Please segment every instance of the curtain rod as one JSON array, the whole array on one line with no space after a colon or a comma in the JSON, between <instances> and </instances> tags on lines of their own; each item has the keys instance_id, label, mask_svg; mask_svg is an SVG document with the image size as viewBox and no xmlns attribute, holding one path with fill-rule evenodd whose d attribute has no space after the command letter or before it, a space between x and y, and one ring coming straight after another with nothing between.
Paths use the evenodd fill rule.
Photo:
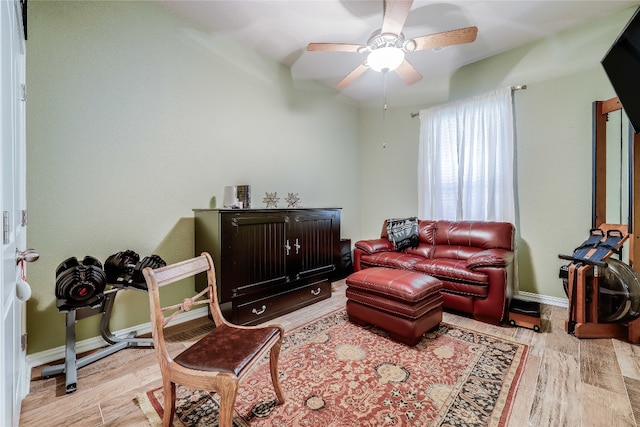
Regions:
<instances>
[{"instance_id":1,"label":"curtain rod","mask_svg":"<svg viewBox=\"0 0 640 427\"><path fill-rule=\"evenodd\" d=\"M520 90L525 90L527 89L527 85L526 84L523 84L519 85L511 86L511 90L513 91ZM420 115L419 114L418 112L413 112L409 114L411 118L414 118Z\"/></svg>"}]
</instances>

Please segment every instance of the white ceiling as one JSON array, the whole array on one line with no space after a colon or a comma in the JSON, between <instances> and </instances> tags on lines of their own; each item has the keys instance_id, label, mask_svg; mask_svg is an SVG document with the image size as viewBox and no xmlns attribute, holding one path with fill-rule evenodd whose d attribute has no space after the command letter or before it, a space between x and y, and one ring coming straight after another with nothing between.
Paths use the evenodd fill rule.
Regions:
<instances>
[{"instance_id":1,"label":"white ceiling","mask_svg":"<svg viewBox=\"0 0 640 427\"><path fill-rule=\"evenodd\" d=\"M158 0L168 8L202 25L213 34L223 34L241 45L291 67L293 79L299 80L312 79L333 86L367 58L365 54L337 52L306 52L306 45L311 42L332 42L366 44L372 33L381 27L383 12L383 0L217 0L201 1L179 0ZM475 42L446 48L436 52L432 50L407 53L406 59L426 78L451 73L462 66L551 35L586 22L639 4L639 1L593 0L548 1L542 0L480 1L468 0L428 1L415 0L404 27L405 39L470 26L478 26L478 35ZM356 81L342 90L343 94L359 101L365 101L373 97L380 97L382 79L376 71L369 70ZM393 72L387 79L388 92L412 91ZM419 83L411 88L417 90Z\"/></svg>"}]
</instances>

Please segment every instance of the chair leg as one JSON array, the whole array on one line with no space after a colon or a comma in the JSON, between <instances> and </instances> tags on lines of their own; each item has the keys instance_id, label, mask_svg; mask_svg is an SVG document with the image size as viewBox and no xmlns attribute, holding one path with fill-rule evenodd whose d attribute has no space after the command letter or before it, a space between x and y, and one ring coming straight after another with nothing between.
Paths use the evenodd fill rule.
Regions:
<instances>
[{"instance_id":1,"label":"chair leg","mask_svg":"<svg viewBox=\"0 0 640 427\"><path fill-rule=\"evenodd\" d=\"M164 402L163 427L171 427L172 425L173 418L175 414L176 387L175 383L169 381L163 382Z\"/></svg>"},{"instance_id":2,"label":"chair leg","mask_svg":"<svg viewBox=\"0 0 640 427\"><path fill-rule=\"evenodd\" d=\"M220 397L219 421L218 419L219 427L233 427L233 417L234 407L238 389L238 381L236 379L223 382L218 392Z\"/></svg>"},{"instance_id":3,"label":"chair leg","mask_svg":"<svg viewBox=\"0 0 640 427\"><path fill-rule=\"evenodd\" d=\"M276 393L277 399L277 404L282 404L285 400L284 394L281 388L278 372L278 362L280 350L282 342L282 336L279 341L270 349L270 372L273 385Z\"/></svg>"}]
</instances>

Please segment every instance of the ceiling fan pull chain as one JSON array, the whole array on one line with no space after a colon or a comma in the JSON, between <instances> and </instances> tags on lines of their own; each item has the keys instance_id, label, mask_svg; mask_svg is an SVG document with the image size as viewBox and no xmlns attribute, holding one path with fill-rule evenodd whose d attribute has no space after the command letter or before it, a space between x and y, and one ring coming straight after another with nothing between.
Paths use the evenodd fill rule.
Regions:
<instances>
[{"instance_id":1,"label":"ceiling fan pull chain","mask_svg":"<svg viewBox=\"0 0 640 427\"><path fill-rule=\"evenodd\" d=\"M383 102L382 121L382 125L383 129L382 134L383 141L382 142L382 148L386 148L386 141L387 137L386 126L386 122L387 100L387 72L383 72Z\"/></svg>"}]
</instances>

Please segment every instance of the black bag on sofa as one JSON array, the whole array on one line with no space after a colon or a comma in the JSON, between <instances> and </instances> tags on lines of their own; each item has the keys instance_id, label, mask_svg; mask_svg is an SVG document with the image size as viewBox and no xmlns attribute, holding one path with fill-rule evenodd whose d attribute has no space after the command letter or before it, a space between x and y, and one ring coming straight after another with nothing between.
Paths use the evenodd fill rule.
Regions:
<instances>
[{"instance_id":1,"label":"black bag on sofa","mask_svg":"<svg viewBox=\"0 0 640 427\"><path fill-rule=\"evenodd\" d=\"M416 248L419 244L418 225L418 221L417 217L411 217L409 218L392 218L387 220L387 232L389 240L394 243L394 247L396 251L402 251L408 248Z\"/></svg>"}]
</instances>

